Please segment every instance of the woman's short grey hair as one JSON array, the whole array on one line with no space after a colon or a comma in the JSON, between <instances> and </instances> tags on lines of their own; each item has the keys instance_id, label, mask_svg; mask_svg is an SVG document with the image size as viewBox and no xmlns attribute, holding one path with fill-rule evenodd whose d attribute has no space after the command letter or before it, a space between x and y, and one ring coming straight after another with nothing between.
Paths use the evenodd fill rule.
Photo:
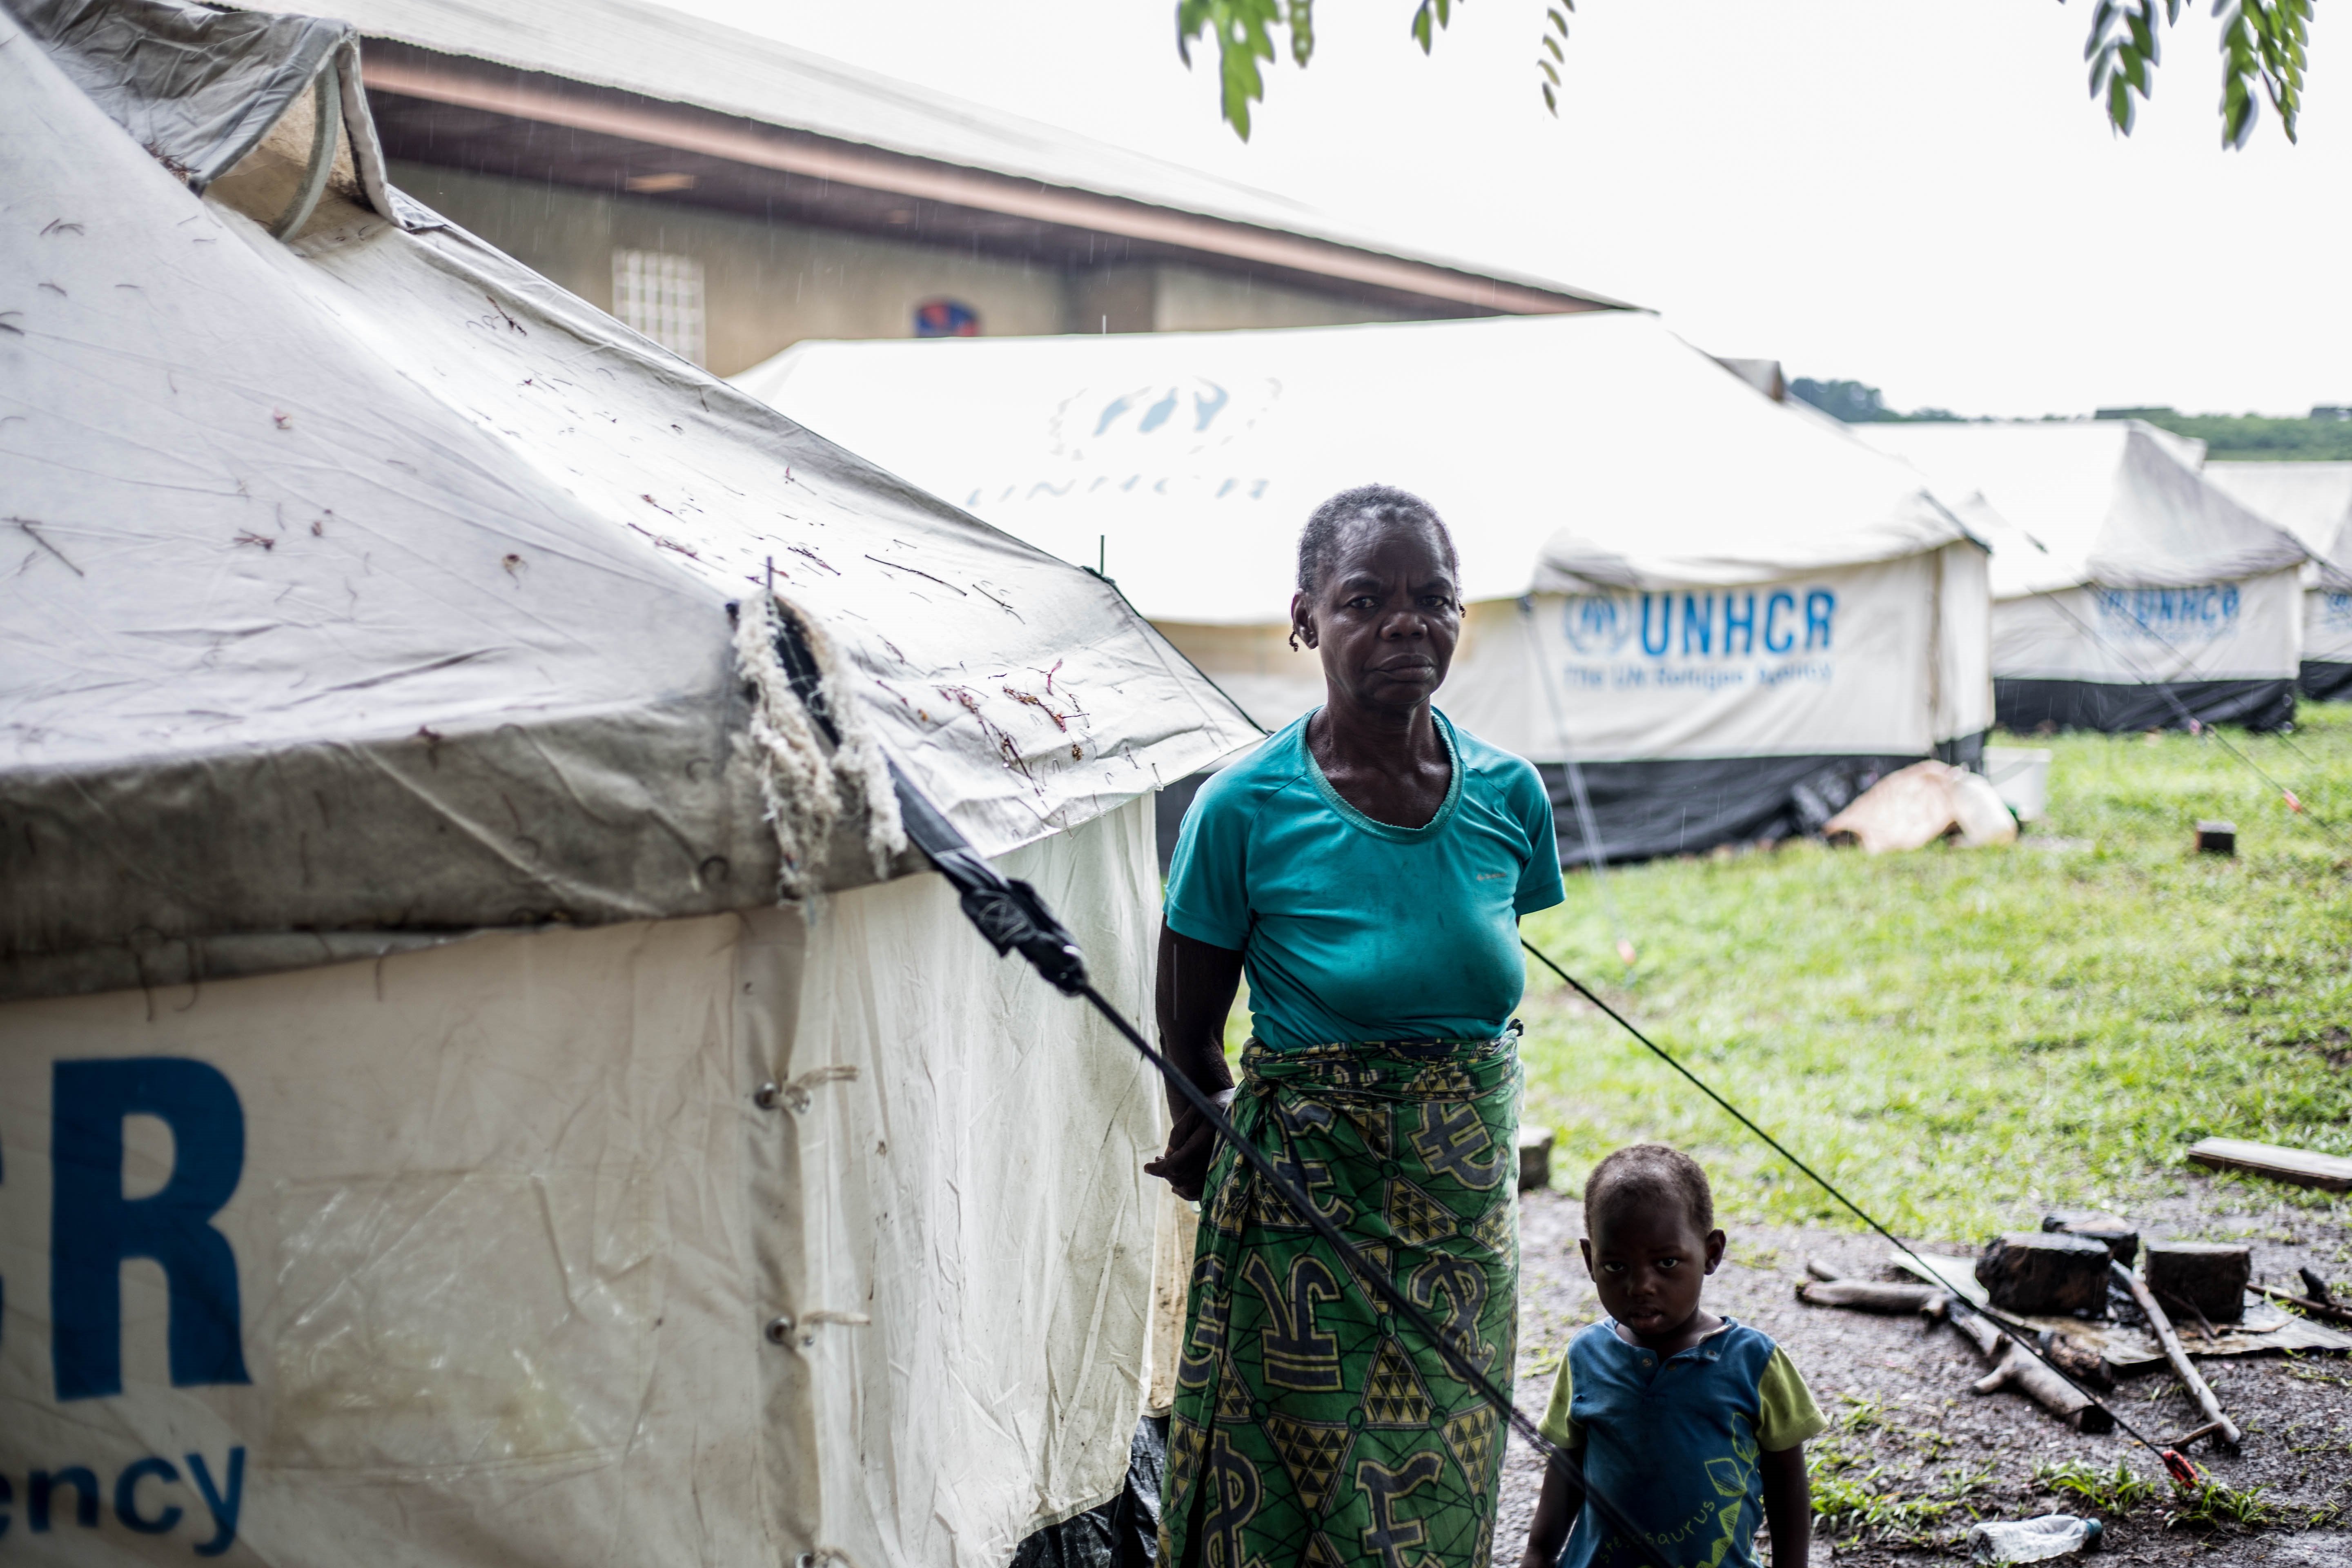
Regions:
<instances>
[{"instance_id":1,"label":"woman's short grey hair","mask_svg":"<svg viewBox=\"0 0 2352 1568\"><path fill-rule=\"evenodd\" d=\"M1361 518L1383 528L1408 526L1426 530L1437 542L1449 569L1459 578L1458 558L1449 531L1432 505L1418 497L1395 487L1376 484L1353 488L1333 496L1318 507L1303 529L1298 545L1297 588L1311 599L1318 594L1330 571L1346 527Z\"/></svg>"}]
</instances>

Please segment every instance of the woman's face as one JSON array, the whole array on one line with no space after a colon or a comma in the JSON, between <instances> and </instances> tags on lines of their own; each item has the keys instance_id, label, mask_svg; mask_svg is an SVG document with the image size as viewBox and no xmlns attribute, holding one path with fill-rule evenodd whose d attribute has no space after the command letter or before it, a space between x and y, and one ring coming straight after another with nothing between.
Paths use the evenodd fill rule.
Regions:
<instances>
[{"instance_id":1,"label":"woman's face","mask_svg":"<svg viewBox=\"0 0 2352 1568\"><path fill-rule=\"evenodd\" d=\"M1365 708L1402 714L1426 703L1445 678L1460 632L1458 584L1432 531L1423 527L1360 520L1344 529L1318 594L1294 595L1293 626L1305 643L1320 653L1328 682Z\"/></svg>"}]
</instances>

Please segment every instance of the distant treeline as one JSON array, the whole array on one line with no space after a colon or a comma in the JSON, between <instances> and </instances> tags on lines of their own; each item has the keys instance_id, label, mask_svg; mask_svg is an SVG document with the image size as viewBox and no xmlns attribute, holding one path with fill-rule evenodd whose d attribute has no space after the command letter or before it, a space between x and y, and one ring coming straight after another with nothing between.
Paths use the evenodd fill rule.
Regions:
<instances>
[{"instance_id":1,"label":"distant treeline","mask_svg":"<svg viewBox=\"0 0 2352 1568\"><path fill-rule=\"evenodd\" d=\"M2136 417L2180 435L2206 441L2209 460L2352 460L2352 409L2315 409L2312 416L2301 418L2255 416L2183 415L2170 408L2100 409L2098 418Z\"/></svg>"},{"instance_id":2,"label":"distant treeline","mask_svg":"<svg viewBox=\"0 0 2352 1568\"><path fill-rule=\"evenodd\" d=\"M2302 418L2257 416L2184 415L2170 407L2100 408L2095 417L2105 419L2137 418L2180 435L2206 441L2210 460L2352 460L2352 407L2318 407ZM1790 395L1845 423L1954 422L1963 417L1947 410L1928 407L1904 413L1885 407L1880 389L1853 381L1800 378L1789 382Z\"/></svg>"}]
</instances>

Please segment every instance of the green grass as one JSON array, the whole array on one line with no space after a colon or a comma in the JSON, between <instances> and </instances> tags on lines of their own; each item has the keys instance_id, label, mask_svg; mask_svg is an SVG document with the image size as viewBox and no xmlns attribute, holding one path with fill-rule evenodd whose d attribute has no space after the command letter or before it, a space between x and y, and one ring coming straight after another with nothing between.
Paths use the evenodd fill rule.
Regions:
<instances>
[{"instance_id":1,"label":"green grass","mask_svg":"<svg viewBox=\"0 0 2352 1568\"><path fill-rule=\"evenodd\" d=\"M1820 1531L1885 1543L1929 1546L1938 1528L1978 1518L1977 1498L1993 1483L1992 1466L1946 1463L1951 1441L1935 1427L1910 1427L1895 1419L1898 1412L1885 1402L1843 1394L1843 1408L1833 1415L1829 1430L1808 1447L1809 1479Z\"/></svg>"},{"instance_id":2,"label":"green grass","mask_svg":"<svg viewBox=\"0 0 2352 1568\"><path fill-rule=\"evenodd\" d=\"M1641 962L1625 975L1591 877L1571 877L1567 905L1528 921L1527 933L1858 1201L1905 1234L1970 1242L2062 1205L2121 1206L2179 1183L2188 1143L2218 1133L2352 1154L2352 712L2310 705L2293 737L2227 737L2347 836L2333 840L2207 737L2052 737L2051 813L2013 847L1868 856L1814 845L1619 868L1608 882ZM1570 1187L1611 1147L1657 1140L1692 1150L1707 1166L1727 1215L1792 1223L1853 1224L1831 1200L1600 1016L1537 970L1525 1000L1530 1120L1559 1130L1555 1182ZM2193 822L2211 816L2237 822L2237 859L2193 855ZM2264 1184L2247 1201L2344 1202Z\"/></svg>"},{"instance_id":3,"label":"green grass","mask_svg":"<svg viewBox=\"0 0 2352 1568\"><path fill-rule=\"evenodd\" d=\"M2119 1458L2111 1469L2104 1470L2078 1459L2034 1465L2033 1482L2037 1489L2067 1496L2095 1512L2113 1516L2126 1514L2162 1495L2167 1489L2163 1483L2146 1478Z\"/></svg>"}]
</instances>

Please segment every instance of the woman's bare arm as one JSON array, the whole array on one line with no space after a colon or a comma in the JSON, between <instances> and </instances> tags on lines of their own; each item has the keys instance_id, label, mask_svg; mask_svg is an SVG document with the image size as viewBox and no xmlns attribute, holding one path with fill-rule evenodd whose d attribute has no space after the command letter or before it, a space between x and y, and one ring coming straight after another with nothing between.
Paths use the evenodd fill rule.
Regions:
<instances>
[{"instance_id":1,"label":"woman's bare arm","mask_svg":"<svg viewBox=\"0 0 2352 1568\"><path fill-rule=\"evenodd\" d=\"M1238 992L1244 954L1176 934L1163 924L1160 942L1156 1007L1161 1047L1174 1065L1202 1090L1213 1094L1234 1086L1223 1055L1223 1027ZM1212 1128L1171 1085L1167 1089L1173 1127L1164 1154L1146 1165L1146 1172L1168 1181L1181 1198L1198 1199L1214 1151L1215 1136Z\"/></svg>"}]
</instances>

